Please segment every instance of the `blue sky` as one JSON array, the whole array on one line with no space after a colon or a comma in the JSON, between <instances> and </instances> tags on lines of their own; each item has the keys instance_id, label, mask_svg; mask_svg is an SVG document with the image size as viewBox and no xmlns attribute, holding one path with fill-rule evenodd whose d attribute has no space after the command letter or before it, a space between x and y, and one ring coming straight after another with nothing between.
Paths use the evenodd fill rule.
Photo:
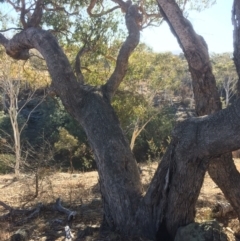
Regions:
<instances>
[{"instance_id":1,"label":"blue sky","mask_svg":"<svg viewBox=\"0 0 240 241\"><path fill-rule=\"evenodd\" d=\"M231 0L217 0L217 3L210 8L203 11L204 12L191 11L188 18L192 23L194 28L197 33L203 36L207 43L210 52L220 53L227 52L233 52L233 43L232 39L233 31L233 27L231 21L231 13L233 1ZM141 41L152 47L154 51L158 52L169 51L176 53L182 52L181 51L175 38L170 31L168 25L164 22L161 27L156 28L146 29L142 32L141 37Z\"/></svg>"},{"instance_id":2,"label":"blue sky","mask_svg":"<svg viewBox=\"0 0 240 241\"><path fill-rule=\"evenodd\" d=\"M204 12L190 11L188 19L190 20L194 27L195 31L199 34L203 36L207 43L210 52L220 53L227 52L233 52L233 46L232 42L233 28L231 21L231 12L232 8L233 0L217 0L217 3L210 8L203 11ZM160 27L154 28L148 28L144 30L141 34L141 41L145 43L152 48L157 52L161 52L170 51L174 53L182 52L175 38L170 31L168 25L164 22ZM7 5L3 3L2 8L3 12L8 13L13 13L14 11Z\"/></svg>"}]
</instances>

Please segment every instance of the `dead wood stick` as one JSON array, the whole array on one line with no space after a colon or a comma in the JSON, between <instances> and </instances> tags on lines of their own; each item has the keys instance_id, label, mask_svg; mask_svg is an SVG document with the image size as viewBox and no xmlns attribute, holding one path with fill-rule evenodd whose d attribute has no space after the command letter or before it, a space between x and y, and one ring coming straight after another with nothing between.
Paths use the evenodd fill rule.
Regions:
<instances>
[{"instance_id":1,"label":"dead wood stick","mask_svg":"<svg viewBox=\"0 0 240 241\"><path fill-rule=\"evenodd\" d=\"M12 209L13 208L1 201L0 202L1 207L2 206L7 210L11 211Z\"/></svg>"},{"instance_id":2,"label":"dead wood stick","mask_svg":"<svg viewBox=\"0 0 240 241\"><path fill-rule=\"evenodd\" d=\"M37 216L38 216L43 206L42 202L41 204L40 202L30 215L23 220L24 223L28 222L28 220L29 220L36 217Z\"/></svg>"},{"instance_id":3,"label":"dead wood stick","mask_svg":"<svg viewBox=\"0 0 240 241\"><path fill-rule=\"evenodd\" d=\"M17 215L29 213L35 210L35 208L33 209L17 209L13 208L2 201L0 201L0 205L4 207L4 208L10 212L9 214L13 215Z\"/></svg>"},{"instance_id":4,"label":"dead wood stick","mask_svg":"<svg viewBox=\"0 0 240 241\"><path fill-rule=\"evenodd\" d=\"M10 216L12 217L15 216L21 215L25 215L29 214L26 218L22 220L17 222L17 224L20 224L28 222L28 220L29 220L37 216L40 212L43 206L43 204L41 203L38 204L36 208L28 209L15 209L5 203L1 201L0 200L0 205L4 207L5 209L9 211L9 213L1 217L1 219L6 218Z\"/></svg>"},{"instance_id":5,"label":"dead wood stick","mask_svg":"<svg viewBox=\"0 0 240 241\"><path fill-rule=\"evenodd\" d=\"M66 208L61 205L61 201L59 197L56 201L55 205L54 206L56 210L65 214L68 215L68 221L71 221L75 217L77 213L76 211L72 211Z\"/></svg>"}]
</instances>

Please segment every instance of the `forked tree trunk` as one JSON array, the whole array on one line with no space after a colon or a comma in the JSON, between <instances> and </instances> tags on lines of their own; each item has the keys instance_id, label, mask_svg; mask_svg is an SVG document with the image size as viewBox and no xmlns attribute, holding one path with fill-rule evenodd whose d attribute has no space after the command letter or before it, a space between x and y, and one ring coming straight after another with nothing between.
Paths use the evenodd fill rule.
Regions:
<instances>
[{"instance_id":1,"label":"forked tree trunk","mask_svg":"<svg viewBox=\"0 0 240 241\"><path fill-rule=\"evenodd\" d=\"M162 13L169 25L174 35L176 36L188 62L189 68L192 78L196 112L199 116L211 114L222 109L219 96L217 91L215 78L212 72L212 68L209 57L207 45L204 40L200 35L196 34L190 22L185 18L184 18L182 13L175 1L171 0L158 0L159 6ZM217 158L212 158L208 167L209 174L213 180L219 187L234 208L240 219L240 200L239 196L240 184L240 176L233 162L231 153L229 153ZM191 212L189 212L189 216L192 216ZM235 58L239 60L239 56ZM197 134L200 130L196 130ZM188 222L186 217L186 219L186 225ZM209 160L205 162L208 163Z\"/></svg>"},{"instance_id":2,"label":"forked tree trunk","mask_svg":"<svg viewBox=\"0 0 240 241\"><path fill-rule=\"evenodd\" d=\"M178 228L194 221L195 215L195 206L202 184L205 173L208 167L209 160L211 156L219 156L220 154L228 152L230 146L234 149L238 149L239 144L238 141L239 137L235 134L240 132L240 123L238 123L240 116L235 113L240 113L240 99L234 105L215 114L199 118L192 118L185 121L180 124L175 128L172 136L172 140L156 172L144 199L144 203L151 211L152 216L151 220L155 226L155 232L159 231L160 236L167 232L173 240ZM225 171L232 174L232 170ZM236 193L233 192L234 198L236 198ZM230 180L233 181L234 177Z\"/></svg>"},{"instance_id":3,"label":"forked tree trunk","mask_svg":"<svg viewBox=\"0 0 240 241\"><path fill-rule=\"evenodd\" d=\"M78 82L72 70L71 65L55 39L50 32L34 28L29 28L16 35L9 41L0 34L0 41L5 47L9 55L15 58L20 58L24 59L28 58L28 54L27 49L36 48L42 55L45 59L52 78L52 88L61 99L66 109L83 127L88 137L90 144L93 149L98 170L101 190L103 198L105 220L108 226L112 229L116 229L123 234L128 235L136 232L134 229L134 218L142 196L142 186L137 164L130 149L129 144L121 128L117 117L111 105L110 100L114 92L125 74L127 67L127 61L130 54L138 44L140 35L137 23L132 15L137 8L129 6L130 11L126 15L126 21L129 26L129 34L120 51L121 59L117 59L116 70L108 83L102 87L94 87L82 84ZM130 28L134 28L132 32Z\"/></svg>"},{"instance_id":4,"label":"forked tree trunk","mask_svg":"<svg viewBox=\"0 0 240 241\"><path fill-rule=\"evenodd\" d=\"M15 58L28 59L28 49L33 48L38 49L46 60L52 79L52 88L60 97L66 108L84 128L94 152L99 174L101 191L103 199L104 211L104 219L108 227L118 230L121 234L146 236L154 240L157 234L165 241L173 239L179 226L185 225L193 221L195 216L195 206L210 158L240 148L240 135L234 135L240 132L240 100L226 109L209 116L189 119L182 123L174 130L172 140L154 176L146 195L142 197L142 187L136 162L133 156L115 113L110 104L110 100L124 75L126 71L128 56L138 43L139 37L139 31L130 34L120 50L121 59L117 61L116 68L108 83L100 88L80 84L77 80L66 57L60 48L56 40L49 32L34 28L29 28L14 36L12 40L8 40L0 34L0 42L6 49L8 54ZM204 57L208 51L203 48L204 56L201 50L195 52L191 49L193 40L187 40L185 48L185 52L190 45L190 51L185 54L193 59L192 72L196 70L195 89L202 88L206 90L197 94L197 111L199 115L205 113L212 113L220 109L220 102L215 89L215 81L208 63ZM176 4L170 0L158 0L164 13L171 21L177 23L176 29L181 27L181 23L188 24L188 21L181 17L181 13ZM195 36L185 30L192 30L189 25L185 25L183 36ZM232 203L236 206L240 207L234 192ZM131 13L127 11L126 18L131 17ZM221 177L221 181L232 182ZM230 168L224 173L232 173ZM216 166L220 163L215 158ZM196 41L202 39L197 35ZM166 12L172 9L171 15ZM174 19L170 19L170 15L174 16ZM199 43L204 48L204 43ZM179 14L180 19L175 18ZM203 59L203 63L198 61Z\"/></svg>"}]
</instances>

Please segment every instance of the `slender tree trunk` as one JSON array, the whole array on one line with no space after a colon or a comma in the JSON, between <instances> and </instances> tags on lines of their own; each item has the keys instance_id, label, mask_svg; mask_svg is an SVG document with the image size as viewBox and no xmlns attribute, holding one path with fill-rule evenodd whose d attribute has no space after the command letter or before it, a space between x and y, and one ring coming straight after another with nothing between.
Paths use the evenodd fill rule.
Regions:
<instances>
[{"instance_id":1,"label":"slender tree trunk","mask_svg":"<svg viewBox=\"0 0 240 241\"><path fill-rule=\"evenodd\" d=\"M5 89L6 87L5 91L7 92L9 99L10 102L9 111L8 111L12 127L13 131L14 139L15 162L15 168L14 168L16 177L17 176L19 176L20 172L21 151L20 133L18 123L18 119L17 121L18 115L18 95L20 87L18 82L16 82L13 80L7 79L5 85L6 83Z\"/></svg>"},{"instance_id":2,"label":"slender tree trunk","mask_svg":"<svg viewBox=\"0 0 240 241\"><path fill-rule=\"evenodd\" d=\"M228 106L229 104L229 92L228 91L230 90L226 90L226 98L225 105Z\"/></svg>"},{"instance_id":3,"label":"slender tree trunk","mask_svg":"<svg viewBox=\"0 0 240 241\"><path fill-rule=\"evenodd\" d=\"M20 172L21 153L21 144L19 128L18 126L17 115L15 115L14 120L12 124L14 135L14 139L15 153L16 161L15 168L15 172L16 176L19 176Z\"/></svg>"},{"instance_id":4,"label":"slender tree trunk","mask_svg":"<svg viewBox=\"0 0 240 241\"><path fill-rule=\"evenodd\" d=\"M37 198L39 194L39 167L37 167L35 175L35 198Z\"/></svg>"},{"instance_id":5,"label":"slender tree trunk","mask_svg":"<svg viewBox=\"0 0 240 241\"><path fill-rule=\"evenodd\" d=\"M141 133L149 122L156 116L154 115L152 116L139 128L139 120L137 120L137 121L134 128L131 139L130 144L130 149L133 150L135 143L136 139Z\"/></svg>"},{"instance_id":6,"label":"slender tree trunk","mask_svg":"<svg viewBox=\"0 0 240 241\"><path fill-rule=\"evenodd\" d=\"M71 175L74 171L74 169L72 161L73 157L72 151L70 149L69 153L70 155L69 159L70 165Z\"/></svg>"},{"instance_id":7,"label":"slender tree trunk","mask_svg":"<svg viewBox=\"0 0 240 241\"><path fill-rule=\"evenodd\" d=\"M15 108L15 112L12 108L9 112L11 123L13 131L14 137L14 142L15 160L15 166L14 171L15 169L15 175L18 176L19 176L20 172L20 167L21 153L21 149L20 134L17 119L17 113Z\"/></svg>"}]
</instances>

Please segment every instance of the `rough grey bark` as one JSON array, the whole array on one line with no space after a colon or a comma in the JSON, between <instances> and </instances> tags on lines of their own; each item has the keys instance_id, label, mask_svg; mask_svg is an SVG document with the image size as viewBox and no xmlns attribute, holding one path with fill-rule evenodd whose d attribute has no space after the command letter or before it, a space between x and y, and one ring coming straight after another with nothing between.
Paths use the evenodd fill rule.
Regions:
<instances>
[{"instance_id":1,"label":"rough grey bark","mask_svg":"<svg viewBox=\"0 0 240 241\"><path fill-rule=\"evenodd\" d=\"M204 40L200 35L196 34L191 24L183 15L175 1L171 0L158 0L159 6L162 13L169 25L173 33L177 38L179 43L182 48L188 62L189 68L192 78L196 113L201 116L213 113L221 109L220 99L217 91L215 78L213 74L208 52L208 48ZM223 192L225 196L231 203L238 214L239 219L240 217L240 212L239 208L240 204L239 194L240 184L240 176L233 162L231 154L229 153L215 159L211 159L208 169L210 176ZM239 60L239 56L235 58ZM197 133L200 133L197 128Z\"/></svg>"},{"instance_id":2,"label":"rough grey bark","mask_svg":"<svg viewBox=\"0 0 240 241\"><path fill-rule=\"evenodd\" d=\"M211 115L197 118L191 118L178 125L174 130L172 137L172 141L157 170L144 199L144 203L152 210L152 221L155 225L155 233L161 225L165 225L168 232L173 238L178 228L194 221L195 213L195 206L202 184L205 173L208 167L209 160L224 153L228 152L231 148L238 149L238 138L236 134L240 132L240 125L237 123L240 117L239 113L240 109L240 99L234 105L228 108Z\"/></svg>"},{"instance_id":3,"label":"rough grey bark","mask_svg":"<svg viewBox=\"0 0 240 241\"><path fill-rule=\"evenodd\" d=\"M142 187L137 165L130 149L129 144L124 135L114 111L110 103L109 99L114 93L126 73L127 61L130 54L138 44L140 35L135 16L137 9L133 4L126 13L126 23L129 31L129 35L120 50L115 71L113 74L114 78L110 78L106 85L100 88L83 85L78 82L66 57L55 39L50 32L34 28L29 28L14 36L10 42L0 34L0 41L10 56L15 58L24 59L28 57L28 49L35 48L40 52L45 59L52 79L52 88L61 98L65 107L78 121L84 129L87 135L94 152L100 179L101 190L103 198L105 216L107 223L112 229L116 228L123 233L127 234L132 233L132 226L135 213L142 194Z\"/></svg>"},{"instance_id":4,"label":"rough grey bark","mask_svg":"<svg viewBox=\"0 0 240 241\"><path fill-rule=\"evenodd\" d=\"M189 70L191 74L193 83L193 87L195 102L195 109L198 116L209 114L221 109L221 104L218 92L217 90L215 78L213 74L208 52L208 48L206 43L202 36L198 35L194 30L189 20L184 17L182 11L174 0L158 0L159 7L162 14L165 19L169 25L178 42L181 47L188 62Z\"/></svg>"}]
</instances>

